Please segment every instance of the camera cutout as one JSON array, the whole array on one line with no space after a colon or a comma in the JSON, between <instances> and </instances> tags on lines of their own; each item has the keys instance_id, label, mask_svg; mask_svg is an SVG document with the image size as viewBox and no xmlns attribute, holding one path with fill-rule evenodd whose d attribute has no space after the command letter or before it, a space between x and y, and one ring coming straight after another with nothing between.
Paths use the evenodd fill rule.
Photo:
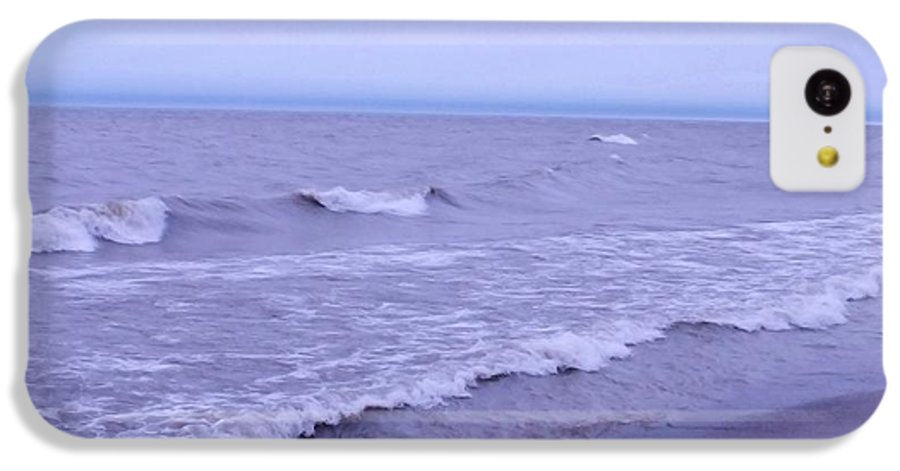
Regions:
<instances>
[{"instance_id":1,"label":"camera cutout","mask_svg":"<svg viewBox=\"0 0 900 471\"><path fill-rule=\"evenodd\" d=\"M807 81L805 89L805 99L812 110L821 115L828 116L833 116L841 112L848 106L852 94L850 84L846 77L838 71L831 69L823 69L814 73Z\"/></svg>"},{"instance_id":2,"label":"camera cutout","mask_svg":"<svg viewBox=\"0 0 900 471\"><path fill-rule=\"evenodd\" d=\"M866 93L864 80L858 68L849 57L832 48L815 46L785 46L774 53L770 67L770 177L775 186L784 191L797 192L845 192L857 188L865 178L865 115Z\"/></svg>"}]
</instances>

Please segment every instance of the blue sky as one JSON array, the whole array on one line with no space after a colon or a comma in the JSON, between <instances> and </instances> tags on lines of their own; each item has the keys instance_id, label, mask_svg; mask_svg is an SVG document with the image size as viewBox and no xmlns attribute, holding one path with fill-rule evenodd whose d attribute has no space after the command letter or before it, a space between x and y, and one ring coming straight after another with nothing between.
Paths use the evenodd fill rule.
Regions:
<instances>
[{"instance_id":1,"label":"blue sky","mask_svg":"<svg viewBox=\"0 0 900 471\"><path fill-rule=\"evenodd\" d=\"M40 105L193 107L519 114L561 114L609 116L669 116L707 118L764 119L768 112L768 74L770 57L779 47L791 44L819 44L835 46L854 59L867 79L869 120L880 120L880 99L884 78L881 66L867 43L850 31L836 26L583 24L513 24L274 22L137 22L89 21L67 26L49 36L35 52L26 75L31 103Z\"/></svg>"}]
</instances>

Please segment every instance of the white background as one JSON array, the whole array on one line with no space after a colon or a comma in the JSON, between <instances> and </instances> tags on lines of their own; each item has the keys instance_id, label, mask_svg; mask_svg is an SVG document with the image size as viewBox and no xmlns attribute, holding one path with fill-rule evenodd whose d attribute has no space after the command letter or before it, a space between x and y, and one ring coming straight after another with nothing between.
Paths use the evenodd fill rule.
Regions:
<instances>
[{"instance_id":1,"label":"white background","mask_svg":"<svg viewBox=\"0 0 900 471\"><path fill-rule=\"evenodd\" d=\"M830 22L846 25L865 36L880 54L890 80L900 78L900 19L890 1L766 1L661 1L619 0L615 2L454 0L442 2L326 0L312 4L263 0L190 2L186 0L146 0L142 2L91 0L68 1L7 0L0 15L3 79L0 145L3 149L0 178L0 256L3 260L0 302L6 307L0 339L0 451L0 467L7 469L152 469L181 468L278 470L341 467L367 469L376 466L462 469L472 466L507 469L561 469L578 466L619 470L649 467L657 468L756 469L763 467L815 470L846 469L854 471L883 467L900 455L897 429L900 394L891 385L880 408L868 423L849 436L827 441L541 441L469 441L447 442L421 441L324 441L304 440L268 441L88 441L69 437L43 423L30 406L23 385L27 346L27 265L30 211L26 183L26 109L24 73L29 55L43 37L68 22L92 18L376 19L560 20L601 21ZM889 82L884 102L885 210L885 365L889 383L897 377L898 301L897 286L898 250L898 202L897 127L900 106Z\"/></svg>"}]
</instances>

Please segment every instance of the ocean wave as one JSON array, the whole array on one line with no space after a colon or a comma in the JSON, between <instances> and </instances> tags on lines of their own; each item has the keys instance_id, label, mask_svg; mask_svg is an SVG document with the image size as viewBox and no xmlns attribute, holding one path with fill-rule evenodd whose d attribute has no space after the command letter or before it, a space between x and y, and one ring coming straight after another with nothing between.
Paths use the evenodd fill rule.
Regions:
<instances>
[{"instance_id":1,"label":"ocean wave","mask_svg":"<svg viewBox=\"0 0 900 471\"><path fill-rule=\"evenodd\" d=\"M36 253L67 251L92 252L96 250L99 239L126 245L139 245L161 241L165 230L168 207L161 199L153 197L136 200L124 200L80 207L71 207L59 206L42 213L34 214L32 221L32 251Z\"/></svg>"},{"instance_id":2,"label":"ocean wave","mask_svg":"<svg viewBox=\"0 0 900 471\"><path fill-rule=\"evenodd\" d=\"M589 140L593 141L597 141L607 143L611 143L625 145L637 145L638 143L631 137L621 133L609 135L596 134L591 136Z\"/></svg>"},{"instance_id":3,"label":"ocean wave","mask_svg":"<svg viewBox=\"0 0 900 471\"><path fill-rule=\"evenodd\" d=\"M240 391L243 407L222 408L219 396L192 397L175 408L151 405L144 409L98 416L78 432L127 436L299 437L315 435L317 425L338 423L373 408L435 407L450 399L467 397L479 381L514 374L545 376L568 370L599 371L613 361L631 356L634 346L662 338L679 325L715 324L751 332L763 330L822 329L849 321L851 302L881 295L880 250L871 250L880 238L881 214L857 214L824 219L749 224L739 227L661 232L637 230L468 243L371 246L355 250L242 258L228 258L187 262L153 261L110 267L100 275L91 267L32 271L48 278L59 288L97 291L98 286L118 296L135 296L133 289L155 290L159 285L115 285L117 281L151 274L164 284L164 275L193 280L200 286L206 278L220 287L233 280L246 288L251 280L289 279L294 288L306 279L351 274L364 287L367 274L390 280L390 268L430 270L456 280L467 279L473 268L482 284L470 292L486 293L477 306L463 311L478 313L501 306L513 313L517 306L541 305L544 310L559 302L585 314L585 322L567 324L555 317L528 330L526 319L517 335L479 338L471 346L431 352L425 369L399 354L388 359L399 368L394 375L379 356L375 375L366 377L360 388L319 381L315 365L298 361L295 369L263 377L275 383L309 381L313 386L290 396ZM629 316L607 319L592 298L582 296L600 287L592 284L580 297L547 292L565 293L572 286L554 286L543 273L522 270L523 276L507 276L490 253L506 258L515 253L544 255L539 265L559 279L572 279L573 271L601 275L605 285L621 280L640 279L641 267L652 266L665 292L640 292L647 286L636 281L636 303L627 304L620 294L602 304L610 313L627 308ZM369 312L362 326L387 329L406 324L400 319L434 322L418 309L407 312L385 303ZM463 327L460 332L502 330L474 321L467 314L438 312L440 321ZM761 264L752 269L741 258L704 259L709 247L715 246L723 257L736 248ZM174 363L138 362L113 366L120 368L179 370L183 360ZM308 305L306 296L290 296L278 302L291 311L321 306L319 300ZM353 371L362 364L339 356L322 371ZM790 257L813 249L817 255L810 267ZM845 229L830 240L834 245L823 245L818 234ZM105 424L139 424L125 431ZM402 345L402 334L388 344L392 348ZM640 258L610 256L630 253ZM477 265L477 260L487 260L490 265ZM435 333L444 341L447 331ZM441 280L417 274L416 278ZM468 352L453 358L454 351ZM281 358L281 364L296 360Z\"/></svg>"},{"instance_id":4,"label":"ocean wave","mask_svg":"<svg viewBox=\"0 0 900 471\"><path fill-rule=\"evenodd\" d=\"M348 190L340 185L325 191L306 189L298 192L297 197L333 212L343 213L347 212L367 214L388 214L407 217L425 215L429 209L427 199L432 196L443 196L443 191L433 187L403 191L390 191Z\"/></svg>"},{"instance_id":5,"label":"ocean wave","mask_svg":"<svg viewBox=\"0 0 900 471\"><path fill-rule=\"evenodd\" d=\"M208 230L220 234L268 231L285 225L285 217L298 210L298 202L307 207L323 208L334 213L384 214L405 217L422 216L428 213L430 199L434 199L455 207L460 206L452 196L443 190L435 187L390 191L348 190L339 186L326 191L304 190L293 194L270 197L222 197L214 199L187 198L179 196L150 197L133 200L121 200L75 207L59 206L33 215L32 253L71 252L92 252L98 249L100 240L128 245L139 245L161 242L168 225L194 231Z\"/></svg>"},{"instance_id":6,"label":"ocean wave","mask_svg":"<svg viewBox=\"0 0 900 471\"><path fill-rule=\"evenodd\" d=\"M657 326L626 321L617 322L614 329L577 333L569 331L550 332L543 336L519 340L452 369L437 370L406 384L398 384L379 393L364 393L352 398L342 395L331 397L305 397L295 405L286 405L278 395L271 404L261 407L226 410L203 406L182 411L173 418L169 410L145 411L103 417L103 421L137 419L146 424L143 428L126 432L119 436L168 435L198 437L275 437L290 438L315 436L317 427L337 424L371 409L430 408L441 406L451 399L468 397L479 382L510 375L548 376L571 370L590 372L600 371L612 361L628 358L637 345L665 338L669 330L684 325L715 324L749 331L802 328L821 329L848 321L846 303L880 295L881 269L874 267L861 276L837 276L826 280L817 291L784 301L778 309L762 312L754 319L703 318L688 321L680 320Z\"/></svg>"},{"instance_id":7,"label":"ocean wave","mask_svg":"<svg viewBox=\"0 0 900 471\"><path fill-rule=\"evenodd\" d=\"M806 298L807 307L783 318L765 319L765 314L755 322L727 321L678 322L659 328L638 325L622 326L612 335L581 334L567 331L549 334L545 337L522 341L452 371L437 371L410 384L397 386L381 394L366 393L354 398L307 398L297 405L273 404L269 407L227 411L212 409L197 410L183 413L172 419L161 410L160 420L141 429L128 432L122 436L171 435L197 437L235 438L244 437L291 438L315 436L319 426L336 425L371 409L433 408L443 405L450 399L467 398L479 382L510 375L548 376L571 370L590 372L600 371L612 361L628 358L636 345L665 338L668 330L680 325L718 324L748 331L800 328L822 329L832 325L846 322L846 303L853 300L878 295L878 270L873 270L868 276L852 280L845 290L838 289L841 280L834 279L818 299ZM789 301L781 312L785 313L794 304ZM106 417L105 420L117 420L125 417ZM148 416L143 414L140 419L146 423Z\"/></svg>"},{"instance_id":8,"label":"ocean wave","mask_svg":"<svg viewBox=\"0 0 900 471\"><path fill-rule=\"evenodd\" d=\"M848 322L848 302L857 301L878 296L881 292L882 282L882 268L878 266L870 269L861 276L845 275L835 275L824 280L819 284L804 291L781 299L764 299L765 294L756 295L754 300L764 307L755 317L713 318L716 323L733 326L745 331L768 330L787 330L792 328L821 329Z\"/></svg>"},{"instance_id":9,"label":"ocean wave","mask_svg":"<svg viewBox=\"0 0 900 471\"><path fill-rule=\"evenodd\" d=\"M612 360L629 357L633 344L660 338L662 334L658 329L630 331L630 335L608 340L563 331L544 338L523 341L491 357L486 357L453 371L437 371L410 384L397 385L381 394L366 393L349 400L343 396L333 401L323 398L306 398L296 407L281 404L268 407L228 411L206 408L184 411L171 419L168 411L161 411L158 422L152 419L155 414L151 411L105 416L102 421L114 421L138 418L147 425L140 429L125 433L118 436L147 436L164 435L225 438L230 437L268 437L291 438L315 436L317 425L335 425L342 421L356 416L368 409L431 408L444 404L448 399L470 397L470 391L480 381L516 374L535 376L553 375L566 370L598 371Z\"/></svg>"}]
</instances>

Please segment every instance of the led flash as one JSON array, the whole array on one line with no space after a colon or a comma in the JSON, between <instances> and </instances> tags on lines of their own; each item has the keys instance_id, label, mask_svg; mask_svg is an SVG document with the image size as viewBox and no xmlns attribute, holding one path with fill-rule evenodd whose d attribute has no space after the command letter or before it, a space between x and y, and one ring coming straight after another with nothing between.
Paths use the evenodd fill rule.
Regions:
<instances>
[{"instance_id":1,"label":"led flash","mask_svg":"<svg viewBox=\"0 0 900 471\"><path fill-rule=\"evenodd\" d=\"M839 159L839 152L834 147L828 146L824 146L818 151L817 158L819 163L822 167L829 168L834 167L838 163Z\"/></svg>"}]
</instances>

